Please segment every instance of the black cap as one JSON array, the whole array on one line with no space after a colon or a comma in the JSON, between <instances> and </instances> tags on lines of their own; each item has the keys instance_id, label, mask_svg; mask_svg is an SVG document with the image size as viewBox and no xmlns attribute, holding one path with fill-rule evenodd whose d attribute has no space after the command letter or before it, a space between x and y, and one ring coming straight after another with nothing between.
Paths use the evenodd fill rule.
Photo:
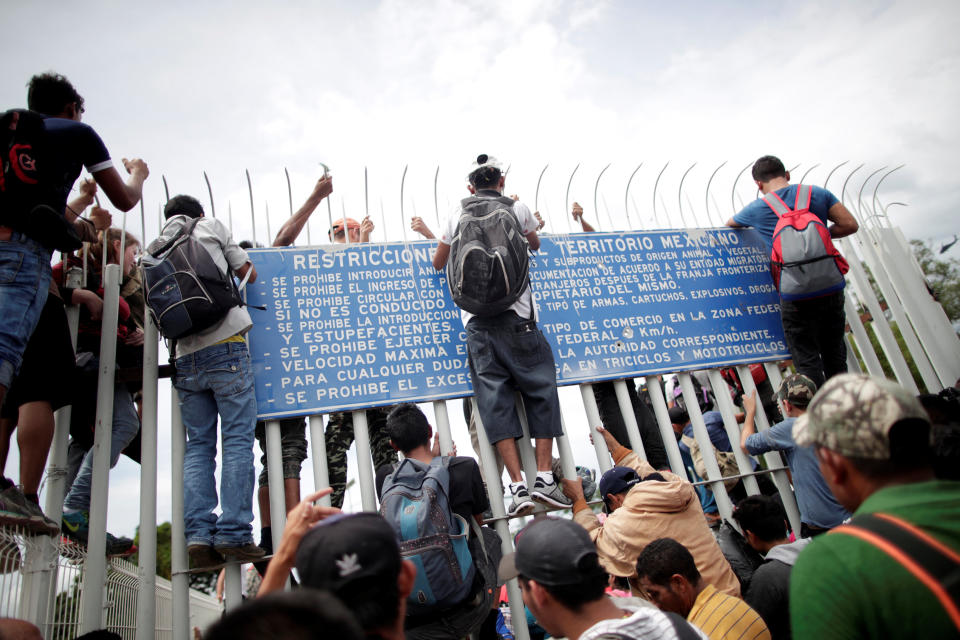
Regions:
<instances>
[{"instance_id":1,"label":"black cap","mask_svg":"<svg viewBox=\"0 0 960 640\"><path fill-rule=\"evenodd\" d=\"M689 415L685 408L678 405L675 405L668 410L669 418L672 424L678 424L685 425L689 420Z\"/></svg>"},{"instance_id":2,"label":"black cap","mask_svg":"<svg viewBox=\"0 0 960 640\"><path fill-rule=\"evenodd\" d=\"M167 220L176 215L185 215L191 218L203 217L204 213L203 207L197 199L187 195L178 195L168 200L164 208L164 215Z\"/></svg>"},{"instance_id":3,"label":"black cap","mask_svg":"<svg viewBox=\"0 0 960 640\"><path fill-rule=\"evenodd\" d=\"M600 568L596 549L586 530L571 520L548 517L535 521L523 529L518 535L516 552L503 557L499 566L498 576L502 582L522 575L527 578L548 586L574 585L582 582L584 575Z\"/></svg>"},{"instance_id":4,"label":"black cap","mask_svg":"<svg viewBox=\"0 0 960 640\"><path fill-rule=\"evenodd\" d=\"M364 578L375 578L379 580L396 581L399 571L401 560L396 534L391 526L379 515L372 513L339 514L326 519L309 531L302 540L296 554L295 564L304 586L329 590L335 593L348 584Z\"/></svg>"},{"instance_id":5,"label":"black cap","mask_svg":"<svg viewBox=\"0 0 960 640\"><path fill-rule=\"evenodd\" d=\"M605 499L608 494L619 494L627 491L642 480L639 475L633 468L619 466L615 466L603 474L599 483L599 489L601 497Z\"/></svg>"}]
</instances>

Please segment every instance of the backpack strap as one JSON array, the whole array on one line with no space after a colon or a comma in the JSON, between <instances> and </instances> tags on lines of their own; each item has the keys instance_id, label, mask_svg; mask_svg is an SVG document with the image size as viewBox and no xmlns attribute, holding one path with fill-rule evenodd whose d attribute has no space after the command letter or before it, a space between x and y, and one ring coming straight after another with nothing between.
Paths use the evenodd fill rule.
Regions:
<instances>
[{"instance_id":1,"label":"backpack strap","mask_svg":"<svg viewBox=\"0 0 960 640\"><path fill-rule=\"evenodd\" d=\"M764 196L763 200L773 211L779 218L791 212L791 210L775 192L772 191Z\"/></svg>"},{"instance_id":2,"label":"backpack strap","mask_svg":"<svg viewBox=\"0 0 960 640\"><path fill-rule=\"evenodd\" d=\"M940 603L956 628L960 631L960 554L915 526L901 519L886 513L876 513L858 516L849 524L832 529L831 534L844 534L858 538L881 550L901 565L930 590Z\"/></svg>"},{"instance_id":3,"label":"backpack strap","mask_svg":"<svg viewBox=\"0 0 960 640\"><path fill-rule=\"evenodd\" d=\"M158 257L165 253L181 238L185 236L191 236L201 217L195 217L188 224L184 226L165 243L151 254L155 257Z\"/></svg>"},{"instance_id":4,"label":"backpack strap","mask_svg":"<svg viewBox=\"0 0 960 640\"><path fill-rule=\"evenodd\" d=\"M797 188L794 210L797 211L805 210L809 209L810 203L811 202L812 188L808 185L799 184Z\"/></svg>"}]
</instances>

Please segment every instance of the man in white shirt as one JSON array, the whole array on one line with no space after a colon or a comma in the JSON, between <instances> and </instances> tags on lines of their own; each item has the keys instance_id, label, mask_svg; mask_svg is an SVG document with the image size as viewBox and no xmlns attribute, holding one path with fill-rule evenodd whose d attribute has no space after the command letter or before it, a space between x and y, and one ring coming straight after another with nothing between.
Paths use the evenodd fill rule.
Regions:
<instances>
[{"instance_id":1,"label":"man in white shirt","mask_svg":"<svg viewBox=\"0 0 960 640\"><path fill-rule=\"evenodd\" d=\"M562 493L551 470L553 439L562 435L554 357L535 320L536 311L528 277L515 302L505 311L491 315L473 315L461 307L461 316L466 332L471 376L480 417L489 440L501 455L511 480L510 489L513 499L508 509L511 516L534 509L531 498L559 508L571 503ZM473 162L468 178L468 189L473 196L462 201L461 208L450 216L441 236L433 261L434 268L443 269L451 257L451 246L458 238L464 218L482 215L488 209L509 209L517 219L520 231L534 252L541 246L537 231L541 225L525 204L503 197L504 181L500 163L490 155L482 154ZM536 442L537 476L530 491L523 479L516 440L522 437L522 428L515 407L514 391L521 393L531 436ZM476 273L464 273L465 278L476 277Z\"/></svg>"}]
</instances>

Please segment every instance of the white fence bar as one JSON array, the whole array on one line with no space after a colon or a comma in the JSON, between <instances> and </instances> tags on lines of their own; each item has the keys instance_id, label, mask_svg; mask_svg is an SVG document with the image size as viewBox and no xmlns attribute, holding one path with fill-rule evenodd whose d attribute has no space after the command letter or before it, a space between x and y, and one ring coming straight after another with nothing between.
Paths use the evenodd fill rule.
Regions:
<instances>
[{"instance_id":1,"label":"white fence bar","mask_svg":"<svg viewBox=\"0 0 960 640\"><path fill-rule=\"evenodd\" d=\"M528 489L532 491L538 469L535 455L535 451L532 443L527 419L523 402L518 391L515 395L515 407L522 429L522 437L515 441L519 454ZM535 503L539 512L541 506L539 503Z\"/></svg>"},{"instance_id":2,"label":"white fence bar","mask_svg":"<svg viewBox=\"0 0 960 640\"><path fill-rule=\"evenodd\" d=\"M882 367L857 310L849 294L846 294L844 300L845 314L847 322L851 328L852 335L865 366L870 375L882 378L885 377ZM850 355L848 348L848 360Z\"/></svg>"},{"instance_id":3,"label":"white fence bar","mask_svg":"<svg viewBox=\"0 0 960 640\"><path fill-rule=\"evenodd\" d=\"M632 450L644 461L648 460L644 447L631 400L627 388L625 380L621 379L613 382L615 392L626 429Z\"/></svg>"},{"instance_id":4,"label":"white fence bar","mask_svg":"<svg viewBox=\"0 0 960 640\"><path fill-rule=\"evenodd\" d=\"M740 438L740 429L735 417L736 412L726 384L718 369L709 369L707 373L717 404L717 408L723 419L724 427L731 444L731 449L735 457L740 473L750 473L754 471L750 459L738 445ZM761 493L755 476L744 476L743 481L747 494L754 495Z\"/></svg>"},{"instance_id":5,"label":"white fence bar","mask_svg":"<svg viewBox=\"0 0 960 640\"><path fill-rule=\"evenodd\" d=\"M89 510L88 556L85 566L81 596L81 632L86 633L102 628L104 611L104 587L106 579L106 529L112 432L113 424L115 364L119 300L120 265L109 264L103 271L103 284L104 296L103 305L95 433L94 438Z\"/></svg>"},{"instance_id":6,"label":"white fence bar","mask_svg":"<svg viewBox=\"0 0 960 640\"><path fill-rule=\"evenodd\" d=\"M140 584L137 611L137 640L148 640L154 637L156 626L156 589L157 505L157 448L158 434L157 430L158 396L158 330L149 312L144 317L143 378L141 434L141 482L140 501L139 558L138 573Z\"/></svg>"},{"instance_id":7,"label":"white fence bar","mask_svg":"<svg viewBox=\"0 0 960 640\"><path fill-rule=\"evenodd\" d=\"M242 593L241 570L242 565L239 563L231 562L224 567L224 598L225 608L228 612L238 607L242 604Z\"/></svg>"},{"instance_id":8,"label":"white fence bar","mask_svg":"<svg viewBox=\"0 0 960 640\"><path fill-rule=\"evenodd\" d=\"M432 402L433 406L437 431L439 435L439 441L441 456L453 451L453 441L450 428L449 417L447 409L446 402L442 400Z\"/></svg>"},{"instance_id":9,"label":"white fence bar","mask_svg":"<svg viewBox=\"0 0 960 640\"><path fill-rule=\"evenodd\" d=\"M785 471L773 471L771 475L780 495L792 530L799 536L801 522L799 510L788 478ZM736 368L745 394L757 391L749 366L741 365ZM771 426L761 403L758 400L756 410L756 426L758 431L765 431ZM763 455L767 465L771 469L782 468L786 466L783 460L778 452L769 452ZM782 382L779 372L774 365L766 368L771 383L777 390Z\"/></svg>"},{"instance_id":10,"label":"white fence bar","mask_svg":"<svg viewBox=\"0 0 960 640\"><path fill-rule=\"evenodd\" d=\"M361 490L361 500L364 511L377 512L377 504L374 483L374 477L367 418L364 410L352 412L355 442L356 446L359 483Z\"/></svg>"},{"instance_id":11,"label":"white fence bar","mask_svg":"<svg viewBox=\"0 0 960 640\"><path fill-rule=\"evenodd\" d=\"M584 384L579 386L587 419L588 425L597 457L599 469L601 474L613 467L612 459L604 440L595 429L602 424L591 384Z\"/></svg>"},{"instance_id":12,"label":"white fence bar","mask_svg":"<svg viewBox=\"0 0 960 640\"><path fill-rule=\"evenodd\" d=\"M714 495L720 515L730 523L735 526L732 516L733 506L727 493L716 458L712 453L714 449L709 437L699 405L698 398L689 373L682 372L677 374L688 416L694 431L695 438L700 448L707 473L707 478Z\"/></svg>"},{"instance_id":13,"label":"white fence bar","mask_svg":"<svg viewBox=\"0 0 960 640\"><path fill-rule=\"evenodd\" d=\"M311 415L309 419L310 438L315 491L329 487L328 465L325 445L323 415ZM331 499L328 495L320 498L319 503L324 506L331 506Z\"/></svg>"},{"instance_id":14,"label":"white fence bar","mask_svg":"<svg viewBox=\"0 0 960 640\"><path fill-rule=\"evenodd\" d=\"M652 403L658 426L672 472L683 478L687 478L687 475L672 426L663 392L660 376L647 376L646 381L646 387Z\"/></svg>"},{"instance_id":15,"label":"white fence bar","mask_svg":"<svg viewBox=\"0 0 960 640\"><path fill-rule=\"evenodd\" d=\"M173 472L171 476L171 547L172 591L173 595L172 610L172 640L189 640L190 625L189 594L189 576L185 573L188 568L184 519L184 478L182 473L177 471L184 469L184 462L186 439L185 428L182 421L178 393L171 384L171 468Z\"/></svg>"}]
</instances>

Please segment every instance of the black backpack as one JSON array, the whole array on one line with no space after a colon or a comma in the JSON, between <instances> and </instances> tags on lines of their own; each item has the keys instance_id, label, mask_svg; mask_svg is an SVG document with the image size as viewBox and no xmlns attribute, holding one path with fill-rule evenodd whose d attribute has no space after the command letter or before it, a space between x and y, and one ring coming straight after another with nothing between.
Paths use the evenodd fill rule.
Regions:
<instances>
[{"instance_id":1,"label":"black backpack","mask_svg":"<svg viewBox=\"0 0 960 640\"><path fill-rule=\"evenodd\" d=\"M461 201L462 208L455 235L452 240L447 269L447 279L454 303L467 312L480 316L492 316L508 310L519 298L528 285L529 258L527 241L513 209L514 201L507 197L472 196Z\"/></svg>"},{"instance_id":2,"label":"black backpack","mask_svg":"<svg viewBox=\"0 0 960 640\"><path fill-rule=\"evenodd\" d=\"M71 251L79 248L82 244L74 228L65 219L63 194L58 190L49 164L51 155L43 116L36 112L15 108L0 115L0 150L2 165L0 176L0 223L23 233L50 249Z\"/></svg>"},{"instance_id":3,"label":"black backpack","mask_svg":"<svg viewBox=\"0 0 960 640\"><path fill-rule=\"evenodd\" d=\"M174 340L200 332L216 324L234 307L245 305L228 266L226 274L221 270L205 247L193 237L193 231L201 218L194 218L166 242L155 241L149 245L140 262L140 267L146 304L161 333L165 338Z\"/></svg>"}]
</instances>

